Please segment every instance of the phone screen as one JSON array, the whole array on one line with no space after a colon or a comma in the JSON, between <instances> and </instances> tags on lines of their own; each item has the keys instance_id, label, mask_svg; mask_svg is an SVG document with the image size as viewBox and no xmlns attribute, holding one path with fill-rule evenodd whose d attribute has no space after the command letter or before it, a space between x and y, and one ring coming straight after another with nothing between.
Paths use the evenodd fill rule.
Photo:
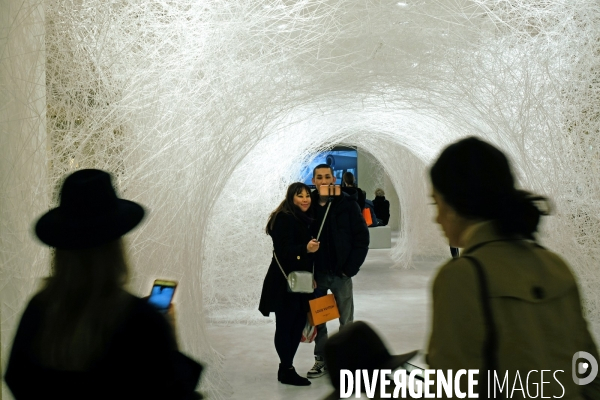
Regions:
<instances>
[{"instance_id":1,"label":"phone screen","mask_svg":"<svg viewBox=\"0 0 600 400\"><path fill-rule=\"evenodd\" d=\"M151 293L147 301L158 309L162 311L166 311L171 303L173 299L174 294L177 283L173 281L161 280L155 280L154 284L152 288Z\"/></svg>"}]
</instances>

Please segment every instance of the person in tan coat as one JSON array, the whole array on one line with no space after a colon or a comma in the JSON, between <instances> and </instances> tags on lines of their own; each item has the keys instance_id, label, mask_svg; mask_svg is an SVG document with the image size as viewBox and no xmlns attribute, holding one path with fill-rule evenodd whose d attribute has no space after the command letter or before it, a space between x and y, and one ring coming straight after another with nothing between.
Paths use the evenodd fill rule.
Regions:
<instances>
[{"instance_id":1,"label":"person in tan coat","mask_svg":"<svg viewBox=\"0 0 600 400\"><path fill-rule=\"evenodd\" d=\"M537 244L534 237L540 217L548 211L546 199L515 189L513 176L507 159L502 152L485 142L472 137L447 146L430 170L434 201L437 206L436 222L440 224L451 246L463 248L461 256L448 262L439 269L433 284L433 318L427 358L429 368L442 370L477 369L480 398L523 398L600 399L600 379L598 375L598 352L584 318L576 279L568 266L559 256ZM460 384L463 392L467 390L467 380L463 379ZM491 370L489 385L486 370ZM443 392L441 397L453 397Z\"/></svg>"}]
</instances>

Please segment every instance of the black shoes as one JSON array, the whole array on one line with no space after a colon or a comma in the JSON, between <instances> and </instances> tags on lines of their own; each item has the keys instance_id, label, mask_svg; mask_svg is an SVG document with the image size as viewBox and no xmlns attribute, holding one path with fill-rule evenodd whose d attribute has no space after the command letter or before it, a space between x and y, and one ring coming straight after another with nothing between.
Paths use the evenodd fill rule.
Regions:
<instances>
[{"instance_id":1,"label":"black shoes","mask_svg":"<svg viewBox=\"0 0 600 400\"><path fill-rule=\"evenodd\" d=\"M312 384L307 378L302 377L298 375L293 367L290 369L286 368L282 368L280 363L278 374L278 379L281 383L286 384L297 386L307 386Z\"/></svg>"}]
</instances>

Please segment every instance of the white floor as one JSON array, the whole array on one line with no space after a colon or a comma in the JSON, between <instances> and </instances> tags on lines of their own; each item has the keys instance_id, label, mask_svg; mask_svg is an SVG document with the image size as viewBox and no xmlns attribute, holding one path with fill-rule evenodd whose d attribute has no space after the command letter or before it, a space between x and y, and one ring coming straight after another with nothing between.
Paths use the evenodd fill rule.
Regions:
<instances>
[{"instance_id":1,"label":"white floor","mask_svg":"<svg viewBox=\"0 0 600 400\"><path fill-rule=\"evenodd\" d=\"M392 262L389 257L390 249L370 250L366 261L358 275L353 280L354 287L355 319L368 322L376 329L387 344L391 354L399 354L416 349L422 349L426 346L430 306L430 284L436 270L443 260L416 263L415 269L391 269ZM296 387L279 383L276 378L279 361L273 344L274 324L224 326L210 325L208 330L213 347L226 357L224 369L229 386L226 397L232 399L281 399L292 400L321 399L333 390L328 375L312 380L312 385L308 387ZM313 363L313 344L301 344L293 362L299 374L304 376ZM332 322L327 324L330 335L338 329L337 322ZM420 356L414 361L418 365L424 365Z\"/></svg>"}]
</instances>

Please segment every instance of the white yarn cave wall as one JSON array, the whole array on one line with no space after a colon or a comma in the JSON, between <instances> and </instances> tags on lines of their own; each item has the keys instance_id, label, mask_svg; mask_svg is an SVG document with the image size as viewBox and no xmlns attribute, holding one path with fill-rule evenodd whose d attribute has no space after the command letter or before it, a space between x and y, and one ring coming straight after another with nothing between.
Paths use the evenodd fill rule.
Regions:
<instances>
[{"instance_id":1,"label":"white yarn cave wall","mask_svg":"<svg viewBox=\"0 0 600 400\"><path fill-rule=\"evenodd\" d=\"M25 301L39 284L39 278L48 274L48 261L47 252L32 240L30 232L31 221L47 207L49 199L47 174L46 133L45 118L46 110L44 20L43 4L38 0L24 1L0 0L0 377L4 376L6 363L16 324L23 310ZM0 379L0 398L11 399L4 381Z\"/></svg>"},{"instance_id":2,"label":"white yarn cave wall","mask_svg":"<svg viewBox=\"0 0 600 400\"><path fill-rule=\"evenodd\" d=\"M146 205L150 212L145 224L128 236L133 274L130 290L144 295L155 277L175 278L181 282L177 297L179 334L183 350L211 365L202 388L218 398L228 391L218 370L219 356L211 350L204 331L204 302L216 309L230 310L223 320L252 322L255 318L248 310L256 307L271 245L263 230L268 214L282 198L286 185L298 178L299 166L317 150L341 143L358 146L378 159L398 193L402 210L401 239L391 253L399 266L410 266L416 256L446 256L447 249L433 222L427 196L426 168L446 144L468 135L482 136L508 153L523 187L552 197L557 211L543 224L542 242L565 257L578 275L590 321L600 323L599 260L600 167L598 145L600 110L600 6L596 0L527 1L475 0L368 1L342 0L135 1L0 0L0 24L1 109L0 124L0 261L2 365L19 316L38 279L47 273L47 252L32 239L29 230L34 218L57 201L54 190L63 175L77 168L96 167L114 172L121 195Z\"/></svg>"}]
</instances>

